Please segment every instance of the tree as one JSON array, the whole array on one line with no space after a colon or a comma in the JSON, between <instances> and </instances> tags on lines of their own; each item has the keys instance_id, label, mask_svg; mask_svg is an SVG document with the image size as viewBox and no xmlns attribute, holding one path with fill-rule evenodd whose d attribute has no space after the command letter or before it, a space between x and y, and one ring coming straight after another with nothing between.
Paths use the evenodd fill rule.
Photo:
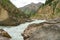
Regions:
<instances>
[{"instance_id":1,"label":"tree","mask_svg":"<svg viewBox=\"0 0 60 40\"><path fill-rule=\"evenodd\" d=\"M46 1L45 5L52 2L54 0L46 0Z\"/></svg>"}]
</instances>

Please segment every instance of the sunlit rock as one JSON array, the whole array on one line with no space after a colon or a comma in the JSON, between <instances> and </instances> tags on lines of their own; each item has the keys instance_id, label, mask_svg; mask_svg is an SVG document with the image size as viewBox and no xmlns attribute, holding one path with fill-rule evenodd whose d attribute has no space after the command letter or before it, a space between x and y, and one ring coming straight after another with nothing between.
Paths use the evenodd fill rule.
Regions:
<instances>
[{"instance_id":1,"label":"sunlit rock","mask_svg":"<svg viewBox=\"0 0 60 40\"><path fill-rule=\"evenodd\" d=\"M25 30L22 35L24 38L24 40L60 40L60 22L59 18L57 19L52 19L48 21L38 24L33 24L28 26Z\"/></svg>"}]
</instances>

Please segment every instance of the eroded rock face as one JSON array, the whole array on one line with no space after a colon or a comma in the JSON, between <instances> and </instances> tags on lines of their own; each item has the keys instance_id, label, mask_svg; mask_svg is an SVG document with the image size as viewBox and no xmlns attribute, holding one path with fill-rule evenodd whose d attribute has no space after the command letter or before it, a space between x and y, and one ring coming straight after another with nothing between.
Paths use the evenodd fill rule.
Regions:
<instances>
[{"instance_id":1,"label":"eroded rock face","mask_svg":"<svg viewBox=\"0 0 60 40\"><path fill-rule=\"evenodd\" d=\"M34 24L30 25L29 26L24 32L22 35L24 38L24 40L60 40L60 20L59 19L55 19L53 20L49 20L49 21L38 24Z\"/></svg>"}]
</instances>

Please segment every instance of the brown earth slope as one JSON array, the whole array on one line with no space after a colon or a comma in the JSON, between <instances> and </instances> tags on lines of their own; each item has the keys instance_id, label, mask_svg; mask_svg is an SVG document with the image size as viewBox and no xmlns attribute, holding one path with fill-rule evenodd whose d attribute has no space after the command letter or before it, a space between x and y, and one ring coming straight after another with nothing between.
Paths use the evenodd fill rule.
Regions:
<instances>
[{"instance_id":1,"label":"brown earth slope","mask_svg":"<svg viewBox=\"0 0 60 40\"><path fill-rule=\"evenodd\" d=\"M47 0L45 4L41 6L39 10L35 15L30 18L32 19L51 19L60 17L60 0Z\"/></svg>"},{"instance_id":2,"label":"brown earth slope","mask_svg":"<svg viewBox=\"0 0 60 40\"><path fill-rule=\"evenodd\" d=\"M15 26L21 23L25 22L26 16L23 12L19 10L8 0L0 0L0 26Z\"/></svg>"}]
</instances>

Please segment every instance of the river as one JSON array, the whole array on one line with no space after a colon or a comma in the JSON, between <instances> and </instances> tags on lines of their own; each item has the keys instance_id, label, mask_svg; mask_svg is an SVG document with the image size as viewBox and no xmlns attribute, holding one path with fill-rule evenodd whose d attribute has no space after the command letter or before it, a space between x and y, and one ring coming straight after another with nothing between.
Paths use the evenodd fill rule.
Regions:
<instances>
[{"instance_id":1,"label":"river","mask_svg":"<svg viewBox=\"0 0 60 40\"><path fill-rule=\"evenodd\" d=\"M31 22L27 22L19 25L20 26L10 27L4 27L0 26L0 29L2 29L9 33L10 36L12 37L11 40L24 40L21 34L22 32L23 34L23 32L30 24L34 24L34 23L38 24L46 21L47 20L35 20Z\"/></svg>"}]
</instances>

